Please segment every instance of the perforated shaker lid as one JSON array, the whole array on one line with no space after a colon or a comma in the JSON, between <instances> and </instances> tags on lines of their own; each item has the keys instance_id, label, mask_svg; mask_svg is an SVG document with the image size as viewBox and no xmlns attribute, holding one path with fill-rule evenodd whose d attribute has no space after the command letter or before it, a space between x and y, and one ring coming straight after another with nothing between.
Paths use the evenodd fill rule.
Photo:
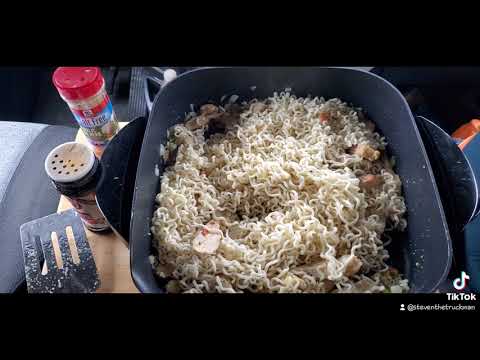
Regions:
<instances>
[{"instance_id":1,"label":"perforated shaker lid","mask_svg":"<svg viewBox=\"0 0 480 360\"><path fill-rule=\"evenodd\" d=\"M95 155L87 146L76 142L68 142L54 148L47 156L45 162L45 169L48 175L53 181L61 183L68 183L78 181L87 175L92 168L95 162Z\"/></svg>"}]
</instances>

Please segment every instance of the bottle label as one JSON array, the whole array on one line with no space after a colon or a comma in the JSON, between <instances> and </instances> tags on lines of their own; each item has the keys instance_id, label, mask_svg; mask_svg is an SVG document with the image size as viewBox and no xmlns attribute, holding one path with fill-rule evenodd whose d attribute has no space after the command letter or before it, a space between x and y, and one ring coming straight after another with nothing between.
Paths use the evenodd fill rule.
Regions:
<instances>
[{"instance_id":1,"label":"bottle label","mask_svg":"<svg viewBox=\"0 0 480 360\"><path fill-rule=\"evenodd\" d=\"M86 109L80 110L76 109L72 109L72 113L74 114L75 118L88 140L93 146L102 148L107 145L109 141L118 131L118 123L111 103L107 94L106 93L104 98L100 104L90 109Z\"/></svg>"},{"instance_id":2,"label":"bottle label","mask_svg":"<svg viewBox=\"0 0 480 360\"><path fill-rule=\"evenodd\" d=\"M97 205L95 197L95 192L91 192L82 196L75 197L71 196L67 197L71 204L75 208L81 219L87 228L93 231L101 231L110 228L104 217L101 213Z\"/></svg>"}]
</instances>

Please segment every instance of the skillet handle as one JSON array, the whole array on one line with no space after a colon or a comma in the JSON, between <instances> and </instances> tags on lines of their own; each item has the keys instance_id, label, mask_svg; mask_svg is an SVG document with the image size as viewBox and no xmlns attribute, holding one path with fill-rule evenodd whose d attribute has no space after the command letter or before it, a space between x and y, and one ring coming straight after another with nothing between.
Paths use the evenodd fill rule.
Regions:
<instances>
[{"instance_id":1,"label":"skillet handle","mask_svg":"<svg viewBox=\"0 0 480 360\"><path fill-rule=\"evenodd\" d=\"M478 214L478 184L473 170L466 156L458 147L454 140L441 128L429 120L421 116L416 116L416 121L424 142L426 149L435 177L450 228L455 231L463 231L464 227Z\"/></svg>"},{"instance_id":2,"label":"skillet handle","mask_svg":"<svg viewBox=\"0 0 480 360\"><path fill-rule=\"evenodd\" d=\"M415 119L423 141L434 174L450 234L452 239L453 252L454 256L454 266L458 269L463 267L468 256L466 252L466 245L462 235L465 227L473 218L475 214L478 195L478 186L472 169L465 155L459 148L453 139L445 131L429 120L421 116L416 116Z\"/></svg>"},{"instance_id":3,"label":"skillet handle","mask_svg":"<svg viewBox=\"0 0 480 360\"><path fill-rule=\"evenodd\" d=\"M177 72L173 69L163 69L159 67L145 67L144 70L144 94L148 112L148 114L151 112L155 96L160 90L164 86L170 81L176 78Z\"/></svg>"},{"instance_id":4,"label":"skillet handle","mask_svg":"<svg viewBox=\"0 0 480 360\"><path fill-rule=\"evenodd\" d=\"M117 133L107 146L102 156L101 161L103 170L102 177L97 187L96 194L97 204L111 227L118 234L128 243L129 242L130 224L132 201L135 184L135 176L142 144L147 122L146 117L139 117L129 123Z\"/></svg>"}]
</instances>

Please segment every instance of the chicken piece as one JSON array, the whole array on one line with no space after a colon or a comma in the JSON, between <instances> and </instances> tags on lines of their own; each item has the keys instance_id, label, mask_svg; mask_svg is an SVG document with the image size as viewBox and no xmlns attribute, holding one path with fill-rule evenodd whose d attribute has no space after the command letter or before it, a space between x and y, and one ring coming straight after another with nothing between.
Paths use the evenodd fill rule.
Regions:
<instances>
[{"instance_id":1,"label":"chicken piece","mask_svg":"<svg viewBox=\"0 0 480 360\"><path fill-rule=\"evenodd\" d=\"M255 113L260 113L267 109L267 105L261 102L257 102L251 105L251 111Z\"/></svg>"},{"instance_id":2,"label":"chicken piece","mask_svg":"<svg viewBox=\"0 0 480 360\"><path fill-rule=\"evenodd\" d=\"M330 113L322 111L324 112L320 112L318 116L321 123L325 123L331 120L331 118Z\"/></svg>"},{"instance_id":3,"label":"chicken piece","mask_svg":"<svg viewBox=\"0 0 480 360\"><path fill-rule=\"evenodd\" d=\"M193 241L192 248L199 253L210 254L214 254L220 245L222 237L220 233L220 225L213 220L205 225L203 229L199 231Z\"/></svg>"},{"instance_id":4,"label":"chicken piece","mask_svg":"<svg viewBox=\"0 0 480 360\"><path fill-rule=\"evenodd\" d=\"M218 113L219 113L219 108L216 106L212 104L206 104L202 106L201 105L200 112L203 115L212 115Z\"/></svg>"},{"instance_id":5,"label":"chicken piece","mask_svg":"<svg viewBox=\"0 0 480 360\"><path fill-rule=\"evenodd\" d=\"M345 270L344 272L345 276L350 277L356 274L360 269L363 264L362 263L356 256L345 255L340 258L341 259L339 260L345 264Z\"/></svg>"},{"instance_id":6,"label":"chicken piece","mask_svg":"<svg viewBox=\"0 0 480 360\"><path fill-rule=\"evenodd\" d=\"M370 161L374 161L379 159L380 155L380 151L374 149L368 145L364 144L360 144L356 146L355 146L350 149L350 153L354 154Z\"/></svg>"},{"instance_id":7,"label":"chicken piece","mask_svg":"<svg viewBox=\"0 0 480 360\"><path fill-rule=\"evenodd\" d=\"M375 188L383 184L383 177L379 175L378 175L366 174L368 175L361 176L360 179L360 185L359 183L360 188L367 190Z\"/></svg>"}]
</instances>

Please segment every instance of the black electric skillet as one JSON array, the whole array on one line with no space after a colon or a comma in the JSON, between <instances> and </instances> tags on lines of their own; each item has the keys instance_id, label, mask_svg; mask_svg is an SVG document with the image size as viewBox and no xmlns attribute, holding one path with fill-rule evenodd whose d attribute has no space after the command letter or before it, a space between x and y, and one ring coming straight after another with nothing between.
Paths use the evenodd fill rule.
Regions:
<instances>
[{"instance_id":1,"label":"black electric skillet","mask_svg":"<svg viewBox=\"0 0 480 360\"><path fill-rule=\"evenodd\" d=\"M314 95L328 98L337 97L363 108L389 143L388 152L396 158L396 170L403 182L403 190L406 201L408 226L406 232L393 234L393 240L389 248L392 264L401 270L410 281L412 292L433 292L448 275L452 257L452 248L446 218L425 146L409 107L402 95L394 86L378 76L367 72L352 69L308 67L300 68L256 67L252 68L204 68L186 72L164 86L156 96L149 115L141 147L132 153L123 161L135 163L128 166L110 166L97 193L98 203L113 226L123 228L122 236L129 242L130 249L132 277L140 291L150 293L164 293L165 280L155 277L149 258L153 251L150 230L151 218L155 208L154 199L159 190L159 180L164 168L159 152L161 143L165 143L167 129L183 120L186 113L208 102L218 103L232 95L237 95L240 101L271 96L274 92L290 88L298 96ZM111 192L113 178L122 181L122 193L131 199L131 214L118 208L113 211L107 193ZM140 134L146 120L139 118L119 133L107 148L102 162L115 157L117 144L128 144L128 127ZM129 215L131 215L128 234L125 224ZM433 142L428 144L428 148L435 146ZM131 171L136 166L136 175ZM153 80L161 85L161 80ZM443 160L436 158L435 163Z\"/></svg>"}]
</instances>

